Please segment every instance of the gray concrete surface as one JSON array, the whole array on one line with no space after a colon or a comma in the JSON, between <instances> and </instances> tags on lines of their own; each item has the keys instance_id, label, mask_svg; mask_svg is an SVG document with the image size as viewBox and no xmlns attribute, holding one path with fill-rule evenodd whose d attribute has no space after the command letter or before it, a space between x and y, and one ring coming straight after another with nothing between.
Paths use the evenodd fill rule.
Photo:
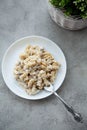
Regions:
<instances>
[{"instance_id":1,"label":"gray concrete surface","mask_svg":"<svg viewBox=\"0 0 87 130\"><path fill-rule=\"evenodd\" d=\"M48 13L46 1L42 0L0 0L0 64L2 60L2 57L4 54L7 48L16 40L22 37L30 35L39 35L44 36L52 40L58 44L61 47L65 54L67 60L68 68L67 75L65 80L61 88L58 92L61 96L62 97L67 101L77 110L81 113L84 119L84 123L80 124L75 122L70 114L68 114L62 104L53 95L45 99L37 101L31 101L22 99L13 94L7 87L4 82L2 77L1 70L0 68L0 130L87 130L87 29L86 29L79 31L71 31L65 30L57 26L51 19Z\"/></svg>"}]
</instances>

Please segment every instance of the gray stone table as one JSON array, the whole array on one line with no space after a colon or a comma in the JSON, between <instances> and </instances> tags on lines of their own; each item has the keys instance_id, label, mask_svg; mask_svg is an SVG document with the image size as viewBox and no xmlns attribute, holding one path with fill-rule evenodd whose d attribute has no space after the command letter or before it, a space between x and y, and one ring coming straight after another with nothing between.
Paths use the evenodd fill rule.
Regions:
<instances>
[{"instance_id":1,"label":"gray stone table","mask_svg":"<svg viewBox=\"0 0 87 130\"><path fill-rule=\"evenodd\" d=\"M59 100L58 101L54 95L53 95L45 99L36 101L31 101L22 99L13 94L7 87L2 77L1 70L0 68L0 130L87 130L87 29L86 29L79 31L73 31L65 30L56 25L51 19L48 12L46 0L0 0L0 63L1 65L2 58L7 48L16 40L22 37L32 35L39 35L44 36L52 40L61 47L65 54L67 60L68 68L66 78L61 88L58 92L61 97L62 97L72 105L76 110L80 111L82 115L84 118L84 123L82 124L76 123L73 119L71 115L67 112Z\"/></svg>"}]
</instances>

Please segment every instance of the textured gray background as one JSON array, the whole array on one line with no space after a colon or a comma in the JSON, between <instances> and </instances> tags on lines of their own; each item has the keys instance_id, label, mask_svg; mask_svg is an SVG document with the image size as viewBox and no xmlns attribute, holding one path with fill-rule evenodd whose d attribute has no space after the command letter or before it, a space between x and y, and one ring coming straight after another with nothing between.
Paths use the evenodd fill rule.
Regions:
<instances>
[{"instance_id":1,"label":"textured gray background","mask_svg":"<svg viewBox=\"0 0 87 130\"><path fill-rule=\"evenodd\" d=\"M0 0L0 64L2 60L2 57L4 54L6 50L11 44L11 43L20 38L25 36L32 35L41 35L46 37L52 40L58 44L61 47L65 54L67 61L68 65L68 69L66 78L61 88L58 92L60 95L72 105L73 105L75 109L81 112L83 117L84 117L84 122L85 123L81 124L75 122L70 114L68 114L62 104L53 95L45 99L37 101L31 101L22 99L13 94L6 86L3 80L0 68L0 130L55 130L87 130L87 29L85 29L81 31L71 31L65 30L57 26L51 19L48 13L46 1L42 0Z\"/></svg>"}]
</instances>

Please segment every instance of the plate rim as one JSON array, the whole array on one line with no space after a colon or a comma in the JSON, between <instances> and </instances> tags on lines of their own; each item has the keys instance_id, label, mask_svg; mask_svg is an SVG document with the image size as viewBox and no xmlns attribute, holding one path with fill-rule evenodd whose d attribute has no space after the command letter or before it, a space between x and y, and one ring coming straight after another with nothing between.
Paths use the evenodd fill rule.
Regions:
<instances>
[{"instance_id":1,"label":"plate rim","mask_svg":"<svg viewBox=\"0 0 87 130\"><path fill-rule=\"evenodd\" d=\"M59 45L58 45L53 41L46 37L38 35L28 35L30 36L26 36L19 39L13 42L12 43L6 50L6 51L3 56L1 66L1 70L4 81L9 90L16 95L21 98L29 100L40 100L48 97L52 95L54 93L49 93L46 97L34 98L36 99L30 98L26 98L22 96L17 94L11 89L10 88L8 84L6 83L4 74L3 70L4 68L3 67L6 55L9 51L12 46L13 46L18 42L25 39L33 37L44 39L50 42L60 49L64 57L65 63L65 72L64 77L60 85L59 86L59 87L56 91L61 87L65 79L67 71L67 65L66 58L64 53L60 47Z\"/></svg>"}]
</instances>

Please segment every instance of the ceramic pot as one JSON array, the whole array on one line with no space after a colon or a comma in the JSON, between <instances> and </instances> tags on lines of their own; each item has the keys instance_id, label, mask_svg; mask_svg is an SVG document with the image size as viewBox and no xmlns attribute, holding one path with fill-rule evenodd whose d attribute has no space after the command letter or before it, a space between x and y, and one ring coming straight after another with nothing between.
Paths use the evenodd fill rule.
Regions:
<instances>
[{"instance_id":1,"label":"ceramic pot","mask_svg":"<svg viewBox=\"0 0 87 130\"><path fill-rule=\"evenodd\" d=\"M54 7L49 1L50 0L46 1L48 2L48 8L51 18L60 26L66 29L73 30L79 30L84 28L87 27L87 19L76 19L71 17L65 16L63 12L59 9Z\"/></svg>"}]
</instances>

